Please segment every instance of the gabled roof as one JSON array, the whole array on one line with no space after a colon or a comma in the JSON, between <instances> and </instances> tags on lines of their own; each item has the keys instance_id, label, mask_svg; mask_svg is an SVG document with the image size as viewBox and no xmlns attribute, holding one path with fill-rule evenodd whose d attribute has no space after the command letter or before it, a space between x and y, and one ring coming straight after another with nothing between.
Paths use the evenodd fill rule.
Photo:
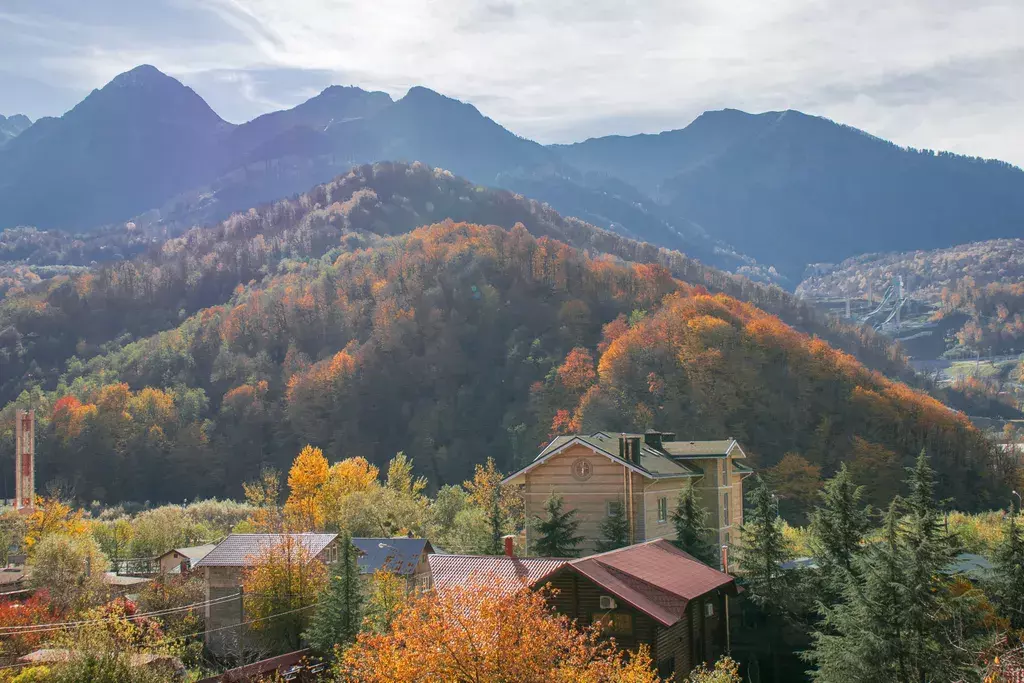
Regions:
<instances>
[{"instance_id":1,"label":"gabled roof","mask_svg":"<svg viewBox=\"0 0 1024 683\"><path fill-rule=\"evenodd\" d=\"M175 548L164 553L157 558L158 560L173 553L177 553L186 557L194 562L200 560L216 547L216 544L206 544L204 545L179 548Z\"/></svg>"},{"instance_id":2,"label":"gabled roof","mask_svg":"<svg viewBox=\"0 0 1024 683\"><path fill-rule=\"evenodd\" d=\"M289 536L301 544L314 556L319 554L333 541L337 538L337 534L329 533L260 534L238 534L232 533L198 562L194 567L241 567L250 566L254 558L285 541Z\"/></svg>"},{"instance_id":3,"label":"gabled roof","mask_svg":"<svg viewBox=\"0 0 1024 683\"><path fill-rule=\"evenodd\" d=\"M560 571L574 571L586 577L619 600L650 616L665 626L671 626L682 618L690 601L720 589L732 592L736 590L734 578L730 575L707 566L662 538L570 561L561 567Z\"/></svg>"},{"instance_id":4,"label":"gabled roof","mask_svg":"<svg viewBox=\"0 0 1024 683\"><path fill-rule=\"evenodd\" d=\"M521 588L534 585L554 571L566 565L569 560L554 558L522 558L503 555L496 556L449 555L431 554L428 558L434 589L440 591L456 586L466 585L475 582L484 582L496 584L506 592L511 593Z\"/></svg>"},{"instance_id":5,"label":"gabled roof","mask_svg":"<svg viewBox=\"0 0 1024 683\"><path fill-rule=\"evenodd\" d=\"M626 436L640 439L641 451L638 463L619 457L619 434L611 435L605 432L596 432L589 435L564 435L555 437L536 458L533 462L506 478L503 483L510 483L516 478L528 472L573 445L580 444L650 479L665 478L686 478L697 477L702 474L701 470L676 461L664 453L647 445L643 440L643 435L630 434Z\"/></svg>"},{"instance_id":6,"label":"gabled roof","mask_svg":"<svg viewBox=\"0 0 1024 683\"><path fill-rule=\"evenodd\" d=\"M433 553L433 548L427 539L409 538L352 538L351 542L361 553L358 559L359 572L369 574L382 570L401 575L413 575L424 553Z\"/></svg>"}]
</instances>

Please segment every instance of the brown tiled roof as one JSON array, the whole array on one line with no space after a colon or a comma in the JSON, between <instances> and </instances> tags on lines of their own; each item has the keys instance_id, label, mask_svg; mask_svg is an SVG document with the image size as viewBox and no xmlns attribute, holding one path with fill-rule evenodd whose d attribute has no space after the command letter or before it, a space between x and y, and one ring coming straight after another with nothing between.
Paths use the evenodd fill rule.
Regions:
<instances>
[{"instance_id":1,"label":"brown tiled roof","mask_svg":"<svg viewBox=\"0 0 1024 683\"><path fill-rule=\"evenodd\" d=\"M495 582L510 593L525 586L532 586L556 570L566 565L569 560L553 558L525 558L502 556L482 556L430 554L428 558L434 587L438 592L454 586L465 585L480 581Z\"/></svg>"},{"instance_id":2,"label":"brown tiled roof","mask_svg":"<svg viewBox=\"0 0 1024 683\"><path fill-rule=\"evenodd\" d=\"M250 566L253 558L281 543L290 536L303 546L314 556L323 551L331 542L337 538L337 534L325 533L297 533L293 534L231 534L195 564L196 568L215 566L234 567Z\"/></svg>"},{"instance_id":3,"label":"brown tiled roof","mask_svg":"<svg viewBox=\"0 0 1024 683\"><path fill-rule=\"evenodd\" d=\"M688 602L718 589L735 592L734 577L705 565L662 538L604 553L574 560L565 565L565 569L577 572L600 586L613 596L647 614L666 626L671 626L684 616Z\"/></svg>"}]
</instances>

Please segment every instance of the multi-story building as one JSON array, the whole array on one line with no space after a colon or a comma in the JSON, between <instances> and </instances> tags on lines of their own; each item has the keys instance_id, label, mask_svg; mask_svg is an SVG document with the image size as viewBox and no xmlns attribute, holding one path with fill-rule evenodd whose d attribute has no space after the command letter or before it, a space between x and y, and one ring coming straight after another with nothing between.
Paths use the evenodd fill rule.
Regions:
<instances>
[{"instance_id":1,"label":"multi-story building","mask_svg":"<svg viewBox=\"0 0 1024 683\"><path fill-rule=\"evenodd\" d=\"M598 432L588 435L558 436L550 442L531 464L508 477L505 484L522 486L527 519L543 517L545 501L553 494L561 495L566 509L576 510L580 533L585 539L580 548L583 555L595 552L595 544L601 537L601 521L621 509L627 521L629 544L658 538L675 539L671 517L683 488L692 485L709 514L708 523L719 545L729 546L738 543L743 511L743 479L753 471L741 462L747 456L733 438L709 441L677 440L675 434L650 430L643 434L621 434ZM527 525L527 548L532 547L533 530Z\"/></svg>"}]
</instances>

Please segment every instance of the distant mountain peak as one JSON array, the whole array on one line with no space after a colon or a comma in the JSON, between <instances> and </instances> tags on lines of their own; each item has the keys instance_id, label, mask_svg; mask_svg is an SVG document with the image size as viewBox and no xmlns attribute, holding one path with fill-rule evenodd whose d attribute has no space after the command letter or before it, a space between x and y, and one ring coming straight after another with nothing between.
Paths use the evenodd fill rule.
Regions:
<instances>
[{"instance_id":1,"label":"distant mountain peak","mask_svg":"<svg viewBox=\"0 0 1024 683\"><path fill-rule=\"evenodd\" d=\"M185 88L180 82L164 73L155 67L148 64L143 64L120 74L114 77L105 87L123 87L144 86L154 84L173 83Z\"/></svg>"}]
</instances>

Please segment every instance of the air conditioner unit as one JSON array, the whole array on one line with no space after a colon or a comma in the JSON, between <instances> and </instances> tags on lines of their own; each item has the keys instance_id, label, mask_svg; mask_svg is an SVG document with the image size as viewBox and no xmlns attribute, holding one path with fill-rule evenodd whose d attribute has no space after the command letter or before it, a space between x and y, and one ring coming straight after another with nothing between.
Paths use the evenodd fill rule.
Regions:
<instances>
[{"instance_id":1,"label":"air conditioner unit","mask_svg":"<svg viewBox=\"0 0 1024 683\"><path fill-rule=\"evenodd\" d=\"M705 602L705 617L714 617L714 604L710 602Z\"/></svg>"},{"instance_id":2,"label":"air conditioner unit","mask_svg":"<svg viewBox=\"0 0 1024 683\"><path fill-rule=\"evenodd\" d=\"M605 610L611 610L616 608L617 604L615 600L611 596L601 595L599 601L600 609Z\"/></svg>"}]
</instances>

